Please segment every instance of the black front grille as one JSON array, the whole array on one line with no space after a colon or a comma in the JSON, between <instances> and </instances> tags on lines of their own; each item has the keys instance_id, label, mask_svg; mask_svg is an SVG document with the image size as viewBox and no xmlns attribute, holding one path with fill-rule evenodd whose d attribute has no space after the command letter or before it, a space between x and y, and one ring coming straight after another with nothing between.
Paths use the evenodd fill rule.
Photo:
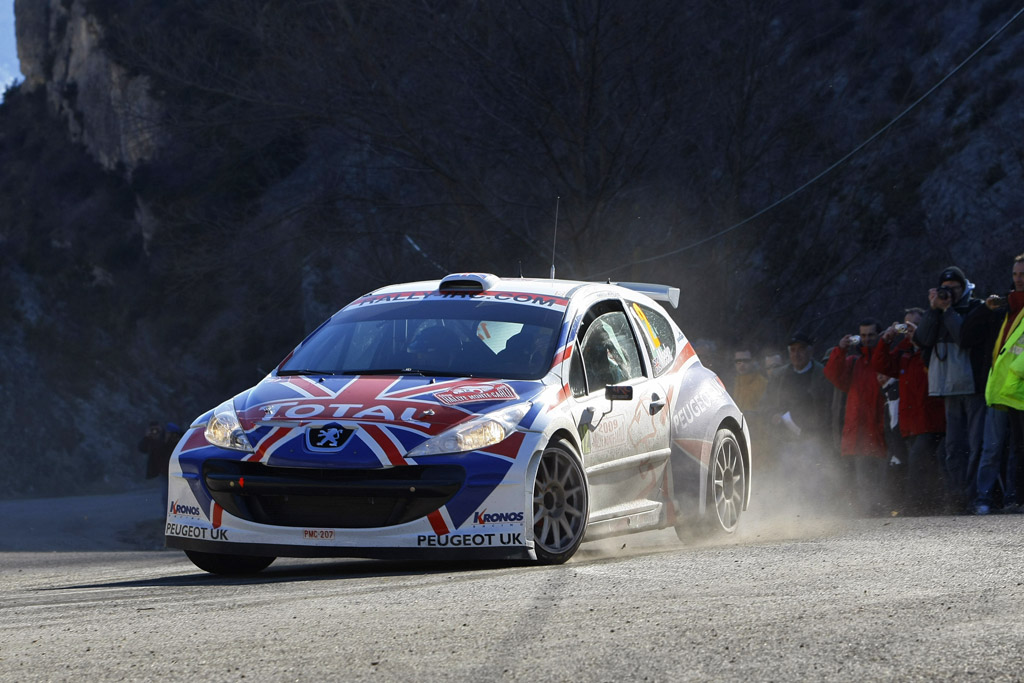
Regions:
<instances>
[{"instance_id":1,"label":"black front grille","mask_svg":"<svg viewBox=\"0 0 1024 683\"><path fill-rule=\"evenodd\" d=\"M260 463L217 460L209 460L203 466L204 482L214 500L233 516L262 524L293 527L365 528L393 526L418 519L439 508L449 501L461 487L465 479L465 470L457 465L409 466L367 470L325 469L268 466Z\"/></svg>"}]
</instances>

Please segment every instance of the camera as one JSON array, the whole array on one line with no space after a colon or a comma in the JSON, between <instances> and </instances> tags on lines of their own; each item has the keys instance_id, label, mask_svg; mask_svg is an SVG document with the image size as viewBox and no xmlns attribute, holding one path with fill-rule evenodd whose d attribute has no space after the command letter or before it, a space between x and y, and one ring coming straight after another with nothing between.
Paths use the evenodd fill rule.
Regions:
<instances>
[{"instance_id":1,"label":"camera","mask_svg":"<svg viewBox=\"0 0 1024 683\"><path fill-rule=\"evenodd\" d=\"M937 298L941 299L946 300L950 299L952 295L950 288L943 286L937 287L936 294Z\"/></svg>"},{"instance_id":2,"label":"camera","mask_svg":"<svg viewBox=\"0 0 1024 683\"><path fill-rule=\"evenodd\" d=\"M909 330L909 325L905 323L899 323L893 326L896 333L902 334L906 334Z\"/></svg>"},{"instance_id":3,"label":"camera","mask_svg":"<svg viewBox=\"0 0 1024 683\"><path fill-rule=\"evenodd\" d=\"M861 344L861 337L858 335L851 335L849 338L849 342L851 346L855 346Z\"/></svg>"}]
</instances>

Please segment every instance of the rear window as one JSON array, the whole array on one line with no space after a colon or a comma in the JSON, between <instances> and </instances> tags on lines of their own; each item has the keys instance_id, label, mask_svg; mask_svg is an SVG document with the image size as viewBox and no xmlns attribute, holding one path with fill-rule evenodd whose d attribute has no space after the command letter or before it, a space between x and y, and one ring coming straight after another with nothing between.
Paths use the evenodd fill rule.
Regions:
<instances>
[{"instance_id":1,"label":"rear window","mask_svg":"<svg viewBox=\"0 0 1024 683\"><path fill-rule=\"evenodd\" d=\"M654 376L659 376L669 370L672 366L676 351L674 332L668 319L654 309L639 303L633 302L630 306L631 312L641 330L641 338L652 360Z\"/></svg>"}]
</instances>

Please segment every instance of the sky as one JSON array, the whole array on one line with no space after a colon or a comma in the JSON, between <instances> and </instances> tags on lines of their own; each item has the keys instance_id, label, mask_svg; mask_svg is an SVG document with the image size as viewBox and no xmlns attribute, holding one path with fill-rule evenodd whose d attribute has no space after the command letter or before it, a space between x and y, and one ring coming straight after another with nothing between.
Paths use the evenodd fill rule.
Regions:
<instances>
[{"instance_id":1,"label":"sky","mask_svg":"<svg viewBox=\"0 0 1024 683\"><path fill-rule=\"evenodd\" d=\"M0 0L0 98L2 98L2 92L16 80L20 81L22 77L17 56L15 34L13 0Z\"/></svg>"}]
</instances>

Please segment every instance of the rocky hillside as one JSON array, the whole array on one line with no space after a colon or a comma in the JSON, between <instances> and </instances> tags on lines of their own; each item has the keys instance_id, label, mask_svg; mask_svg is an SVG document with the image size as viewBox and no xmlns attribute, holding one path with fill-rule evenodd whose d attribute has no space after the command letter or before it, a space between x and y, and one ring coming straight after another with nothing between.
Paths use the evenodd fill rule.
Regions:
<instances>
[{"instance_id":1,"label":"rocky hillside","mask_svg":"<svg viewBox=\"0 0 1024 683\"><path fill-rule=\"evenodd\" d=\"M8 447L0 451L0 497L121 488L143 473L135 443L149 419L184 422L265 374L310 328L349 299L380 284L462 270L545 276L553 260L561 277L661 280L684 288L678 319L691 336L755 345L775 343L800 326L828 343L870 314L891 321L904 306L920 305L942 266L958 262L984 293L1006 288L1010 259L1021 250L1023 146L1019 141L1024 20L1007 0L922 2L731 0L711 5L655 0L640 5L579 0L527 0L466 4L148 0L15 0L16 24L23 83L7 92L0 113L0 384Z\"/></svg>"}]
</instances>

